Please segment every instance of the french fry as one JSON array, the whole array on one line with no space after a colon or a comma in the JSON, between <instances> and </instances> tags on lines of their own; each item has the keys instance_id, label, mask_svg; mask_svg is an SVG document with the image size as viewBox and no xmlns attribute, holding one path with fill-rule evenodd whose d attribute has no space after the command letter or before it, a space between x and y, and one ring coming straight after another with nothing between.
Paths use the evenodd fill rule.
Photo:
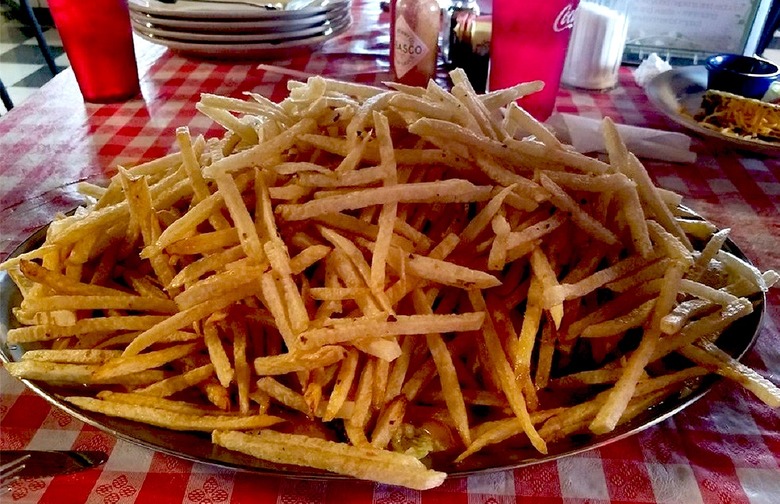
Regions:
<instances>
[{"instance_id":1,"label":"french fry","mask_svg":"<svg viewBox=\"0 0 780 504\"><path fill-rule=\"evenodd\" d=\"M104 380L149 369L157 368L167 363L184 357L190 354L198 347L198 343L189 343L187 344L177 345L141 354L127 356L121 355L103 363L100 368L96 369L93 376L97 380Z\"/></svg>"},{"instance_id":2,"label":"french fry","mask_svg":"<svg viewBox=\"0 0 780 504\"><path fill-rule=\"evenodd\" d=\"M611 320L588 326L582 331L581 336L584 338L594 338L614 336L633 328L640 327L647 321L655 305L655 300L650 300L640 305L624 315L615 318Z\"/></svg>"},{"instance_id":3,"label":"french fry","mask_svg":"<svg viewBox=\"0 0 780 504\"><path fill-rule=\"evenodd\" d=\"M359 354L355 349L347 351L345 358L341 362L334 387L333 388L323 417L323 421L330 421L334 419L347 398L355 378L359 358Z\"/></svg>"},{"instance_id":4,"label":"french fry","mask_svg":"<svg viewBox=\"0 0 780 504\"><path fill-rule=\"evenodd\" d=\"M39 312L63 310L114 310L145 311L163 314L172 314L177 311L176 304L170 300L162 299L158 297L130 296L90 296L57 295L30 299L25 299L21 305L22 309L33 312Z\"/></svg>"},{"instance_id":5,"label":"french fry","mask_svg":"<svg viewBox=\"0 0 780 504\"><path fill-rule=\"evenodd\" d=\"M233 358L235 373L235 380L238 397L239 409L242 414L248 414L249 410L249 397L251 373L247 355L247 344L248 336L245 324L234 320L230 320L228 326L233 337Z\"/></svg>"},{"instance_id":6,"label":"french fry","mask_svg":"<svg viewBox=\"0 0 780 504\"><path fill-rule=\"evenodd\" d=\"M780 407L780 389L755 371L740 363L708 341L700 341L699 343L681 348L680 352L698 364L738 383L752 392L770 407L775 408Z\"/></svg>"},{"instance_id":7,"label":"french fry","mask_svg":"<svg viewBox=\"0 0 780 504\"><path fill-rule=\"evenodd\" d=\"M142 386L157 382L165 378L165 374L158 370L146 370L125 375L102 378L96 378L94 374L101 364L80 364L28 360L24 361L4 363L5 369L13 376L22 379L45 381L60 384L82 385L119 384L131 386Z\"/></svg>"},{"instance_id":8,"label":"french fry","mask_svg":"<svg viewBox=\"0 0 780 504\"><path fill-rule=\"evenodd\" d=\"M372 257L369 286L379 297L383 296L386 273L386 261L390 246L397 214L398 202L383 204L378 221L379 227ZM384 185L394 185L398 183L397 167L394 155L390 127L386 117L374 111L373 117L379 144L380 154L382 161L381 169L384 173Z\"/></svg>"},{"instance_id":9,"label":"french fry","mask_svg":"<svg viewBox=\"0 0 780 504\"><path fill-rule=\"evenodd\" d=\"M655 350L653 360L659 359L678 349L695 342L706 336L712 337L717 335L733 322L753 311L753 305L747 300L741 297L737 302L722 308L720 311L700 318L688 324L682 328L675 338L664 339Z\"/></svg>"},{"instance_id":10,"label":"french fry","mask_svg":"<svg viewBox=\"0 0 780 504\"><path fill-rule=\"evenodd\" d=\"M374 448L385 449L398 430L402 427L403 419L407 402L403 395L399 395L382 410L377 419L376 424L372 433L371 444Z\"/></svg>"},{"instance_id":11,"label":"french fry","mask_svg":"<svg viewBox=\"0 0 780 504\"><path fill-rule=\"evenodd\" d=\"M485 289L500 285L500 280L488 273L458 265L450 262L435 259L425 256L413 254L406 263L405 268L414 273L419 277L423 279L446 285L451 285L466 289L474 288Z\"/></svg>"},{"instance_id":12,"label":"french fry","mask_svg":"<svg viewBox=\"0 0 780 504\"><path fill-rule=\"evenodd\" d=\"M146 178L130 176L128 172L120 167L119 172L120 180L129 204L130 217L139 223L142 239L146 246L151 245L157 240L162 230L153 203L153 199ZM163 285L168 285L175 274L172 267L168 262L166 257L154 251L149 259L156 276L160 279Z\"/></svg>"},{"instance_id":13,"label":"french fry","mask_svg":"<svg viewBox=\"0 0 780 504\"><path fill-rule=\"evenodd\" d=\"M166 247L166 252L171 255L188 255L207 254L222 251L226 247L240 244L238 230L234 227L223 229L199 234L176 241Z\"/></svg>"},{"instance_id":14,"label":"french fry","mask_svg":"<svg viewBox=\"0 0 780 504\"><path fill-rule=\"evenodd\" d=\"M472 331L480 328L485 316L484 312L473 312L469 313L444 315L397 315L393 321L378 321L373 318L358 319L350 324L341 324L337 326L306 331L299 338L300 348L305 349L317 348L326 345L350 341L368 336L373 338L385 336L397 336L407 334L425 334L433 332Z\"/></svg>"},{"instance_id":15,"label":"french fry","mask_svg":"<svg viewBox=\"0 0 780 504\"><path fill-rule=\"evenodd\" d=\"M406 379L412 357L412 353L415 346L414 336L404 336L401 345L401 353L397 358L393 360L391 370L387 381L387 385L384 396L384 401L388 402L401 393Z\"/></svg>"},{"instance_id":16,"label":"french fry","mask_svg":"<svg viewBox=\"0 0 780 504\"><path fill-rule=\"evenodd\" d=\"M22 327L9 330L7 336L8 343L21 343L37 341L46 341L69 336L79 336L91 333L117 331L131 331L149 329L160 323L163 323L170 319L160 315L140 315L136 316L113 316L79 320L72 324L63 326L51 324L46 324Z\"/></svg>"},{"instance_id":17,"label":"french fry","mask_svg":"<svg viewBox=\"0 0 780 504\"><path fill-rule=\"evenodd\" d=\"M507 418L507 419L490 422L482 425L480 430L474 429L474 442L454 460L459 463L488 445L499 443L514 436L520 435L524 432L522 423L517 417ZM561 409L543 412L536 412L531 415L531 420L535 426L544 421L548 418L560 412Z\"/></svg>"},{"instance_id":18,"label":"french fry","mask_svg":"<svg viewBox=\"0 0 780 504\"><path fill-rule=\"evenodd\" d=\"M257 386L259 390L266 394L271 398L284 405L290 408L301 412L307 415L313 414L312 413L302 394L301 394L270 377L262 377L257 382Z\"/></svg>"},{"instance_id":19,"label":"french fry","mask_svg":"<svg viewBox=\"0 0 780 504\"><path fill-rule=\"evenodd\" d=\"M372 399L372 407L376 410L380 410L386 405L385 394L389 375L390 365L390 361L395 359L385 359L379 358L374 361L374 374L372 382L372 391L371 395ZM358 348L367 353L372 353L365 349L361 349L359 345Z\"/></svg>"},{"instance_id":20,"label":"french fry","mask_svg":"<svg viewBox=\"0 0 780 504\"><path fill-rule=\"evenodd\" d=\"M667 315L661 321L661 329L664 334L675 334L681 331L686 325L691 318L710 312L713 308L717 308L710 302L700 299L691 299L680 303Z\"/></svg>"},{"instance_id":21,"label":"french fry","mask_svg":"<svg viewBox=\"0 0 780 504\"><path fill-rule=\"evenodd\" d=\"M154 407L116 403L88 397L71 396L66 398L67 401L83 409L103 414L142 422L174 430L185 430L210 432L216 429L229 429L250 430L261 429L282 422L282 418L266 415L241 416L229 415L209 415L180 413Z\"/></svg>"},{"instance_id":22,"label":"french fry","mask_svg":"<svg viewBox=\"0 0 780 504\"><path fill-rule=\"evenodd\" d=\"M115 350L83 349L73 349L53 350L46 349L42 350L29 350L22 355L22 361L53 362L80 364L101 364L111 359L121 355L121 351Z\"/></svg>"},{"instance_id":23,"label":"french fry","mask_svg":"<svg viewBox=\"0 0 780 504\"><path fill-rule=\"evenodd\" d=\"M364 208L371 205L409 202L422 203L444 202L451 203L460 203L474 201L483 201L489 197L491 186L477 186L465 180L452 180L433 183L406 184L402 186L388 186L354 191L347 196L341 196L337 195L323 198L299 205L284 204L277 206L277 211L284 220L292 221L310 219L325 214Z\"/></svg>"},{"instance_id":24,"label":"french fry","mask_svg":"<svg viewBox=\"0 0 780 504\"><path fill-rule=\"evenodd\" d=\"M365 432L366 426L372 413L371 409L372 401L373 385L375 361L369 360L363 366L355 395L355 408L356 414L350 417L345 424L346 433L351 443L356 446L361 446L365 447L369 445Z\"/></svg>"},{"instance_id":25,"label":"french fry","mask_svg":"<svg viewBox=\"0 0 780 504\"><path fill-rule=\"evenodd\" d=\"M167 397L193 386L200 384L213 376L215 371L212 362L185 372L179 375L172 376L156 382L149 384L145 387L136 389L137 393L158 397Z\"/></svg>"},{"instance_id":26,"label":"french fry","mask_svg":"<svg viewBox=\"0 0 780 504\"><path fill-rule=\"evenodd\" d=\"M235 372L228 358L227 353L220 338L217 326L212 316L203 326L203 339L211 361L214 366L217 378L222 386L227 388L234 379Z\"/></svg>"},{"instance_id":27,"label":"french fry","mask_svg":"<svg viewBox=\"0 0 780 504\"><path fill-rule=\"evenodd\" d=\"M136 393L117 392L105 390L97 394L97 398L109 402L148 407L173 412L192 415L223 415L222 411L199 404L176 400L172 400Z\"/></svg>"},{"instance_id":28,"label":"french fry","mask_svg":"<svg viewBox=\"0 0 780 504\"><path fill-rule=\"evenodd\" d=\"M339 346L323 346L311 352L304 351L300 351L270 356L256 357L253 363L255 373L259 376L280 375L295 372L322 368L341 361L346 355L345 350Z\"/></svg>"},{"instance_id":29,"label":"french fry","mask_svg":"<svg viewBox=\"0 0 780 504\"><path fill-rule=\"evenodd\" d=\"M557 279L554 271L547 257L539 248L534 248L531 257L531 265L533 273L533 278L538 280L538 284L539 294L535 296L531 307L537 307L546 308L550 314L557 327L559 328L564 314L564 308L563 303L565 296ZM537 333L531 328L528 333L527 338L531 338ZM538 319L540 315L534 314L532 319ZM529 288L529 296L532 295Z\"/></svg>"},{"instance_id":30,"label":"french fry","mask_svg":"<svg viewBox=\"0 0 780 504\"><path fill-rule=\"evenodd\" d=\"M243 452L262 459L285 464L293 464L333 471L359 478L373 480L388 484L405 486L414 489L423 490L439 486L444 480L446 474L428 469L414 457L394 452L366 447L357 447L299 435L277 433L259 434L255 436L238 432L229 432L215 431L212 438L215 443L230 449Z\"/></svg>"},{"instance_id":31,"label":"french fry","mask_svg":"<svg viewBox=\"0 0 780 504\"><path fill-rule=\"evenodd\" d=\"M265 260L265 255L255 226L242 198L236 183L232 176L226 173L220 172L215 172L215 179L218 185L220 191L224 199L225 205L228 209L235 224L241 244L247 256L253 259L256 264L262 264Z\"/></svg>"},{"instance_id":32,"label":"french fry","mask_svg":"<svg viewBox=\"0 0 780 504\"><path fill-rule=\"evenodd\" d=\"M130 296L131 294L117 289L74 281L57 272L50 271L34 262L27 260L21 260L19 266L21 273L28 279L39 284L49 287L55 293L71 295L100 296L121 296L125 295Z\"/></svg>"}]
</instances>

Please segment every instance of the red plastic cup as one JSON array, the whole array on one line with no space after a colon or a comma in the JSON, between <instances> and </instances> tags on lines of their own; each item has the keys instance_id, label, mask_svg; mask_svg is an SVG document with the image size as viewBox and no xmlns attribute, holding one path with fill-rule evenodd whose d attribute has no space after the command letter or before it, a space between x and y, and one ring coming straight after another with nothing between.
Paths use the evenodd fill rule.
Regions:
<instances>
[{"instance_id":1,"label":"red plastic cup","mask_svg":"<svg viewBox=\"0 0 780 504\"><path fill-rule=\"evenodd\" d=\"M493 0L492 17L493 21L490 55L489 90L501 89L523 82L541 80L545 83L544 90L520 99L518 103L536 118L543 121L551 115L559 87L563 67L573 24L574 13L580 0Z\"/></svg>"},{"instance_id":2,"label":"red plastic cup","mask_svg":"<svg viewBox=\"0 0 780 504\"><path fill-rule=\"evenodd\" d=\"M140 93L140 88L127 0L48 0L50 12L61 37L64 48L84 99L88 102L103 103L123 101L136 96Z\"/></svg>"}]
</instances>

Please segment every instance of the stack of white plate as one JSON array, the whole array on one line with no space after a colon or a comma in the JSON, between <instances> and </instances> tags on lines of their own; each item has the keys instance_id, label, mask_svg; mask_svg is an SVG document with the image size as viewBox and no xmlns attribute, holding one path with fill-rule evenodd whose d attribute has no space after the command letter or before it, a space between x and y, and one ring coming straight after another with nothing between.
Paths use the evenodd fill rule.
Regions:
<instances>
[{"instance_id":1,"label":"stack of white plate","mask_svg":"<svg viewBox=\"0 0 780 504\"><path fill-rule=\"evenodd\" d=\"M314 50L324 42L342 33L351 25L350 0L230 0L129 0L130 15L134 31L143 38L178 51L206 57L233 57L272 58L287 57L297 52Z\"/></svg>"}]
</instances>

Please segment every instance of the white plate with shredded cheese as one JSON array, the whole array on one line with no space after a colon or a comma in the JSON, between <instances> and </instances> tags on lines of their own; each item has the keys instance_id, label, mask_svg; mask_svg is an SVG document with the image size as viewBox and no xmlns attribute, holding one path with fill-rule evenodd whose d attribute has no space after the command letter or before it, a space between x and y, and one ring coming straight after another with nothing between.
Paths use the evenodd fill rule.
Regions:
<instances>
[{"instance_id":1,"label":"white plate with shredded cheese","mask_svg":"<svg viewBox=\"0 0 780 504\"><path fill-rule=\"evenodd\" d=\"M718 130L712 129L695 120L694 116L700 111L702 97L707 87L707 72L704 66L690 66L673 69L658 75L649 82L645 88L648 98L656 107L660 111L673 121L703 136L724 142L736 148L771 156L780 156L780 142L771 142L735 134L725 130Z\"/></svg>"}]
</instances>

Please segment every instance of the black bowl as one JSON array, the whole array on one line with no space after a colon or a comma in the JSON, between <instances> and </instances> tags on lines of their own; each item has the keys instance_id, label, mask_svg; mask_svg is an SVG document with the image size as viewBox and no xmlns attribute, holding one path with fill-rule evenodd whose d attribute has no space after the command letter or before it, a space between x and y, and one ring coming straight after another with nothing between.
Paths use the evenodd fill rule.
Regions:
<instances>
[{"instance_id":1,"label":"black bowl","mask_svg":"<svg viewBox=\"0 0 780 504\"><path fill-rule=\"evenodd\" d=\"M771 85L780 75L780 67L770 61L758 57L730 54L719 54L708 58L705 63L708 74L708 89L719 90L750 98L761 99Z\"/></svg>"}]
</instances>

